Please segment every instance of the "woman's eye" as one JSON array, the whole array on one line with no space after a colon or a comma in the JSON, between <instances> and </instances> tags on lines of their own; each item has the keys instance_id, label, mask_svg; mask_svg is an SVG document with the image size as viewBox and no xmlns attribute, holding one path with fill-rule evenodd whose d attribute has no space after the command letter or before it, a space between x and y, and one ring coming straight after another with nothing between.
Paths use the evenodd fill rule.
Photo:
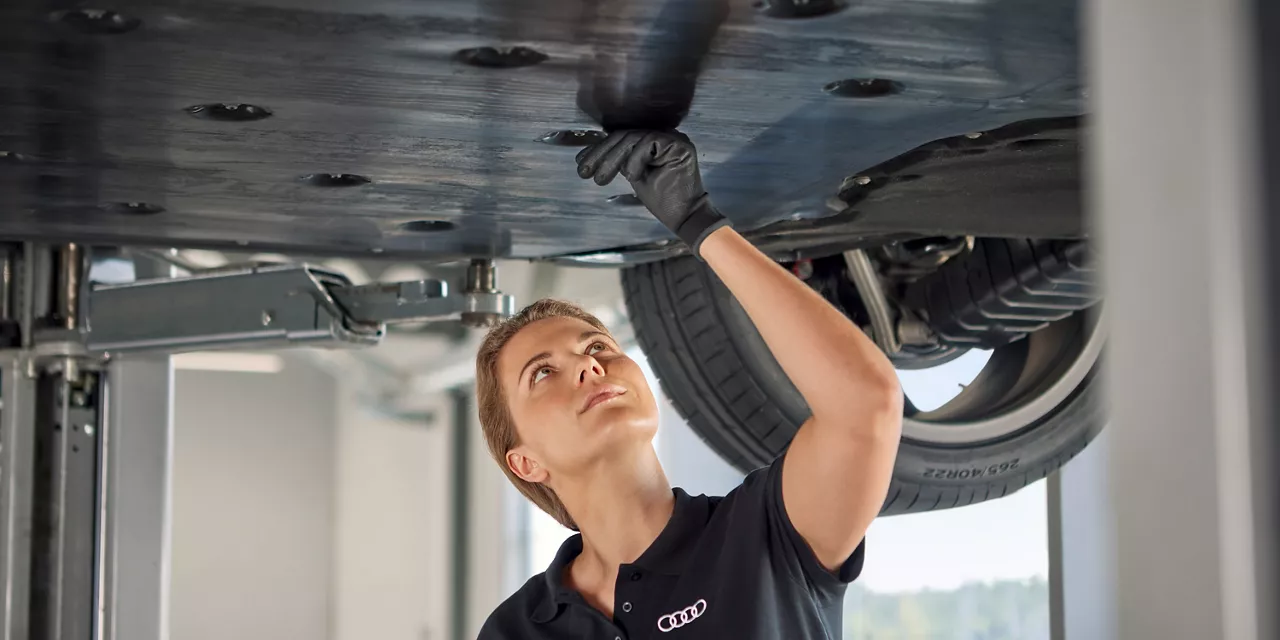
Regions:
<instances>
[{"instance_id":1,"label":"woman's eye","mask_svg":"<svg viewBox=\"0 0 1280 640\"><path fill-rule=\"evenodd\" d=\"M541 367L535 371L532 381L534 383L536 383L546 376L550 374L551 370L550 367Z\"/></svg>"},{"instance_id":2,"label":"woman's eye","mask_svg":"<svg viewBox=\"0 0 1280 640\"><path fill-rule=\"evenodd\" d=\"M587 350L588 355L593 355L609 348L605 344L600 342L596 342L589 346Z\"/></svg>"}]
</instances>

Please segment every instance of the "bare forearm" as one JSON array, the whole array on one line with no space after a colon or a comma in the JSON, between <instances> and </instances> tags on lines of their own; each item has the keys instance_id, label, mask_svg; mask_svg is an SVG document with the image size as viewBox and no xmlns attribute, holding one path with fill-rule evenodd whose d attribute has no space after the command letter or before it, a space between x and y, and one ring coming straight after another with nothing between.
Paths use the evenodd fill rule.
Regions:
<instances>
[{"instance_id":1,"label":"bare forearm","mask_svg":"<svg viewBox=\"0 0 1280 640\"><path fill-rule=\"evenodd\" d=\"M816 421L850 424L849 418L862 412L900 412L901 394L894 368L871 339L817 293L761 252L729 227L713 232L702 245L701 255L744 308L784 371L806 400Z\"/></svg>"}]
</instances>

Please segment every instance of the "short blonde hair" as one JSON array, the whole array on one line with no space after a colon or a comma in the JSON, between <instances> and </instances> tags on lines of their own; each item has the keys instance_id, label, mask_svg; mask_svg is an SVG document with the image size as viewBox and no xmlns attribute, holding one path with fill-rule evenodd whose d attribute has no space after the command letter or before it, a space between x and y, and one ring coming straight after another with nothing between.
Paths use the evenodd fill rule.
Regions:
<instances>
[{"instance_id":1,"label":"short blonde hair","mask_svg":"<svg viewBox=\"0 0 1280 640\"><path fill-rule=\"evenodd\" d=\"M577 305L564 301L552 299L542 299L524 308L520 312L491 329L486 336L478 352L476 362L476 388L479 419L484 437L490 453L509 479L522 494L565 527L577 531L578 527L554 491L542 484L525 481L512 471L506 461L506 454L521 443L505 395L498 372L498 361L501 350L519 331L531 323L550 318L563 317L579 319L602 331L609 332L600 320Z\"/></svg>"}]
</instances>

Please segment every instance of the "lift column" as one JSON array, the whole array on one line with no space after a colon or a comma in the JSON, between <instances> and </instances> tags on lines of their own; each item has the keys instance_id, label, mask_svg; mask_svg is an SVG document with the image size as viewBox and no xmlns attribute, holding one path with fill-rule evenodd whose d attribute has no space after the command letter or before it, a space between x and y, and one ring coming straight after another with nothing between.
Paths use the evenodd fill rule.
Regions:
<instances>
[{"instance_id":1,"label":"lift column","mask_svg":"<svg viewBox=\"0 0 1280 640\"><path fill-rule=\"evenodd\" d=\"M1114 527L1115 639L1200 638L1255 640L1278 638L1277 498L1280 494L1280 460L1277 328L1280 324L1280 188L1280 6L1272 0L1093 0L1085 3L1092 120L1088 183L1102 252L1110 326L1106 380L1110 392L1109 479Z\"/></svg>"},{"instance_id":2,"label":"lift column","mask_svg":"<svg viewBox=\"0 0 1280 640\"><path fill-rule=\"evenodd\" d=\"M9 311L7 339L0 391L0 439L3 449L0 470L0 572L2 632L4 639L107 638L96 627L105 621L97 605L111 602L113 586L105 581L104 561L112 550L105 547L103 513L107 503L108 449L102 445L110 436L105 414L105 375L102 358L88 355L86 345L89 254L84 246L73 244L50 246L28 244L5 248L5 310Z\"/></svg>"},{"instance_id":3,"label":"lift column","mask_svg":"<svg viewBox=\"0 0 1280 640\"><path fill-rule=\"evenodd\" d=\"M91 262L87 246L0 243L0 640L161 640L167 638L172 439L172 353L205 349L275 349L304 345L352 348L379 344L389 322L458 321L482 327L513 314L514 300L497 289L495 266L487 260L473 262L463 291L452 295L446 282L434 279L355 286L342 274L305 264L248 264L180 275L149 252L138 252L133 275L118 282L90 282Z\"/></svg>"}]
</instances>

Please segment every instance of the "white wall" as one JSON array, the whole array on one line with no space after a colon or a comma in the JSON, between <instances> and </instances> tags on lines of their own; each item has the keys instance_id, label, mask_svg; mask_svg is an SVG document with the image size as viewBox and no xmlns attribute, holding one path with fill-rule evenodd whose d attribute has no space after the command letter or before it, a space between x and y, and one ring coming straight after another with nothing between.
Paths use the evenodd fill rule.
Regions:
<instances>
[{"instance_id":1,"label":"white wall","mask_svg":"<svg viewBox=\"0 0 1280 640\"><path fill-rule=\"evenodd\" d=\"M217 372L180 370L176 373L172 609L173 640L327 640L432 640L448 638L451 528L451 402L442 395L415 404L430 408L434 418L392 416L374 411L356 397L359 385L338 381L297 352L284 357L286 368L280 373Z\"/></svg>"},{"instance_id":2,"label":"white wall","mask_svg":"<svg viewBox=\"0 0 1280 640\"><path fill-rule=\"evenodd\" d=\"M177 370L175 377L171 615L171 637L175 640L321 640L330 637L330 582L332 575L332 543L335 422L331 403L316 400L333 397L334 383L328 376L291 362L282 373L236 373Z\"/></svg>"},{"instance_id":3,"label":"white wall","mask_svg":"<svg viewBox=\"0 0 1280 640\"><path fill-rule=\"evenodd\" d=\"M338 394L339 409L336 511L335 636L336 640L434 640L447 638L450 576L450 546L451 406L443 397L433 400L434 420L403 418L378 414L357 402L349 387Z\"/></svg>"}]
</instances>

